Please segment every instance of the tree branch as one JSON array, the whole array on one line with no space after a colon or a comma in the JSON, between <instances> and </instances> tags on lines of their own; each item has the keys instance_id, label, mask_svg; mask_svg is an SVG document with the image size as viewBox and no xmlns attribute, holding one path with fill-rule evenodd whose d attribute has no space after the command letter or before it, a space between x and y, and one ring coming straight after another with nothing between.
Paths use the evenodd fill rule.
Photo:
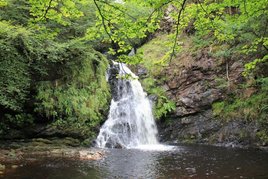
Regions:
<instances>
[{"instance_id":1,"label":"tree branch","mask_svg":"<svg viewBox=\"0 0 268 179\"><path fill-rule=\"evenodd\" d=\"M176 29L176 33L173 46L172 51L171 55L170 53L170 58L169 62L171 62L172 59L175 54L175 48L177 44L177 41L179 33L179 28L181 15L185 7L186 1L188 0L183 0L183 2L181 6L181 8L178 15L177 20Z\"/></svg>"},{"instance_id":2,"label":"tree branch","mask_svg":"<svg viewBox=\"0 0 268 179\"><path fill-rule=\"evenodd\" d=\"M99 14L100 14L103 26L106 33L109 37L112 42L113 42L113 39L111 35L108 31L108 29L105 23L105 18L102 13L100 8L96 1L97 0L94 0L94 3L97 9Z\"/></svg>"},{"instance_id":3,"label":"tree branch","mask_svg":"<svg viewBox=\"0 0 268 179\"><path fill-rule=\"evenodd\" d=\"M248 16L248 14L246 6L246 0L243 0L244 6L244 10L246 15Z\"/></svg>"},{"instance_id":4,"label":"tree branch","mask_svg":"<svg viewBox=\"0 0 268 179\"><path fill-rule=\"evenodd\" d=\"M146 22L148 23L151 19L154 13L156 12L164 6L172 2L173 1L175 0L168 0L168 1L160 5L158 8L154 9L147 19Z\"/></svg>"},{"instance_id":5,"label":"tree branch","mask_svg":"<svg viewBox=\"0 0 268 179\"><path fill-rule=\"evenodd\" d=\"M114 42L112 41L114 41L112 37L111 32L109 32L106 24L105 23L106 20L109 24L110 22L110 20L105 17L102 12L99 6L96 1L103 3L107 5L109 5L114 8L125 14L127 14L120 9L115 6L112 5L106 2L98 0L94 0L94 3L97 8L99 14L100 14L103 26L104 26L104 29L106 33L109 37L112 43ZM129 38L127 34L124 34L125 37L132 47L136 46L135 45L133 41ZM119 30L119 26L118 28L115 24L111 24L115 29ZM130 14L129 16L131 16Z\"/></svg>"},{"instance_id":6,"label":"tree branch","mask_svg":"<svg viewBox=\"0 0 268 179\"><path fill-rule=\"evenodd\" d=\"M50 0L48 6L45 10L45 12L43 16L44 19L48 19L47 18L46 16L48 12L51 7L51 5L53 0Z\"/></svg>"},{"instance_id":7,"label":"tree branch","mask_svg":"<svg viewBox=\"0 0 268 179\"><path fill-rule=\"evenodd\" d=\"M116 7L116 6L109 3L107 1L97 0L97 1L105 4L119 11L124 14L125 14L134 20L137 20L137 18L126 12L125 12L118 7Z\"/></svg>"}]
</instances>

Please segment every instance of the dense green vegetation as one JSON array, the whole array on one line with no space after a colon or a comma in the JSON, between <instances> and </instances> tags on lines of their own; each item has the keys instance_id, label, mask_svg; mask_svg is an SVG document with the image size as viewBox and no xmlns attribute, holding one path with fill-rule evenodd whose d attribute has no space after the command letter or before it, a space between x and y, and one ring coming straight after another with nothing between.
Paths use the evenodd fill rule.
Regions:
<instances>
[{"instance_id":1,"label":"dense green vegetation","mask_svg":"<svg viewBox=\"0 0 268 179\"><path fill-rule=\"evenodd\" d=\"M109 52L108 56L129 64L140 64L147 69L148 73L146 77L142 79L144 86L148 93L156 96L155 113L156 118L161 118L170 111L175 110L175 104L166 97L165 91L161 86L164 76L159 77L162 70L170 64L182 51L181 42L185 41L184 36L191 37L194 46L190 49L192 54L197 53L204 48L212 48L211 56L226 63L242 59L245 66L243 74L243 83L233 87L231 91L227 79L223 79L226 83L222 83L221 88L225 88L228 94L225 100L215 103L213 107L215 116L226 119L244 118L246 120L259 120L265 127L268 117L267 81L268 51L268 0L181 0L177 1L167 0L152 0L148 1L136 0L127 0L122 3L103 0L66 0L62 1L46 0L0 0L0 110L1 114L0 129L0 134L4 134L9 128L21 128L40 122L51 123L62 130L72 128L91 135L95 128L102 123L107 113L110 98L109 87L105 80L105 75L108 65L108 61L100 52ZM137 55L130 57L126 56L131 49L139 47L155 35L159 40L153 40L139 49ZM250 88L254 89L252 95L243 95L244 91ZM264 138L267 131L260 134ZM164 22L169 21L170 28Z\"/></svg>"},{"instance_id":2,"label":"dense green vegetation","mask_svg":"<svg viewBox=\"0 0 268 179\"><path fill-rule=\"evenodd\" d=\"M1 119L0 132L3 136L10 128L19 128L29 127L35 123L52 123L56 130L79 131L81 135L90 136L95 129L103 119L107 112L110 99L110 94L108 85L105 78L106 70L108 67L108 61L103 55L93 49L91 42L81 39L86 33L86 29L92 26L95 16L92 12L94 9L91 4L87 4L82 8L83 12L87 17L84 16L78 19L79 15L74 15L79 12L72 12L75 14L65 14L65 17L54 19L56 16L47 17L45 22L37 20L38 12L33 1L7 1L1 8L1 16L0 29L1 44L0 48L1 54L0 82L2 86L0 92L1 96L0 101ZM66 4L69 9L72 4Z\"/></svg>"}]
</instances>

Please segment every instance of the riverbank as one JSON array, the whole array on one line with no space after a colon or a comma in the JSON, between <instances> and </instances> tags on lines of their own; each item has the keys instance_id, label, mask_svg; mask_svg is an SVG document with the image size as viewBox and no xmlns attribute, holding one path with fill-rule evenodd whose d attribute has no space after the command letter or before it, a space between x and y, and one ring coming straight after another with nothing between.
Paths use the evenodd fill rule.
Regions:
<instances>
[{"instance_id":1,"label":"riverbank","mask_svg":"<svg viewBox=\"0 0 268 179\"><path fill-rule=\"evenodd\" d=\"M101 149L97 149L85 147L78 146L75 140L71 138L59 139L56 138L52 139L48 139L39 138L35 139L4 141L0 141L1 145L0 150L0 176L4 174L5 172L9 172L28 163L32 163L42 158L63 158L73 160L99 160L103 158L105 154Z\"/></svg>"}]
</instances>

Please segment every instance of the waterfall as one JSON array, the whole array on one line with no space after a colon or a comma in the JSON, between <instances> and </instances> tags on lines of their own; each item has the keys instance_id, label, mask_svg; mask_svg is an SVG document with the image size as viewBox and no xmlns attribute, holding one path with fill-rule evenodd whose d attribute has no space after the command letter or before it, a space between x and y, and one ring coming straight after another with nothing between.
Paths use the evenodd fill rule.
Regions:
<instances>
[{"instance_id":1,"label":"waterfall","mask_svg":"<svg viewBox=\"0 0 268 179\"><path fill-rule=\"evenodd\" d=\"M108 118L101 128L98 136L96 140L97 146L103 148L134 148L139 146L150 145L154 145L158 144L157 137L157 128L153 117L151 105L146 93L144 92L142 87L135 74L133 74L129 68L125 64L121 64L115 63L118 68L119 74L120 77L116 79L115 91L111 102L109 114ZM123 76L128 76L128 78L124 78Z\"/></svg>"}]
</instances>

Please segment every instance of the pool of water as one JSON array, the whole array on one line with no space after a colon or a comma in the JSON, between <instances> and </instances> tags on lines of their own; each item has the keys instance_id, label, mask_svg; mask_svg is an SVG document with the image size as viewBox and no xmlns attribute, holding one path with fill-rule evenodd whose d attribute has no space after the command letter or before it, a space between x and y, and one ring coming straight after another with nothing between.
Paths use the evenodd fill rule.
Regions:
<instances>
[{"instance_id":1,"label":"pool of water","mask_svg":"<svg viewBox=\"0 0 268 179\"><path fill-rule=\"evenodd\" d=\"M268 152L251 149L240 149L205 146L192 145L184 146L177 146L171 150L151 150L129 149L105 149L106 157L99 161L81 161L62 158L55 158L41 157L36 160L30 162L26 161L20 166L18 168L6 171L5 175L2 175L2 178L12 178L29 179L33 178L42 179L49 178L53 179L70 178L78 179L111 178L143 178L147 179L152 178L164 178L220 178L268 178Z\"/></svg>"}]
</instances>

